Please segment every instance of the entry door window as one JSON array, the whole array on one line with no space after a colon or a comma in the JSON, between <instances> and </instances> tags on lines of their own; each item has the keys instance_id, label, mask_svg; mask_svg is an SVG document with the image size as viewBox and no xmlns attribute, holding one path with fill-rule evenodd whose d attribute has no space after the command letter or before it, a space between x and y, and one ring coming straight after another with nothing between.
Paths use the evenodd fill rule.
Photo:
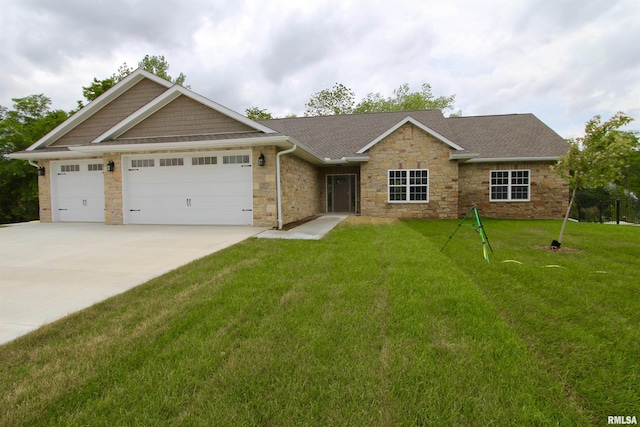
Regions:
<instances>
[{"instance_id":1,"label":"entry door window","mask_svg":"<svg viewBox=\"0 0 640 427\"><path fill-rule=\"evenodd\" d=\"M337 212L356 213L356 175L327 175L327 212Z\"/></svg>"}]
</instances>

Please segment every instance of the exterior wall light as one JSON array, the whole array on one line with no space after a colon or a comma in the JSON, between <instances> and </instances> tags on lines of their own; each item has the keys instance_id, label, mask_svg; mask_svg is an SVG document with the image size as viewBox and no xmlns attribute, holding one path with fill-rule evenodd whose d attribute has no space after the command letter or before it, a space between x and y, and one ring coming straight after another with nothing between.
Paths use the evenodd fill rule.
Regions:
<instances>
[{"instance_id":1,"label":"exterior wall light","mask_svg":"<svg viewBox=\"0 0 640 427\"><path fill-rule=\"evenodd\" d=\"M109 160L106 165L106 168L108 172L114 172L115 168L115 165L113 161L111 160Z\"/></svg>"},{"instance_id":2,"label":"exterior wall light","mask_svg":"<svg viewBox=\"0 0 640 427\"><path fill-rule=\"evenodd\" d=\"M41 166L39 167L38 168L38 175L41 176L45 176L46 172L45 167Z\"/></svg>"},{"instance_id":3,"label":"exterior wall light","mask_svg":"<svg viewBox=\"0 0 640 427\"><path fill-rule=\"evenodd\" d=\"M258 159L258 165L261 166L265 166L265 157L263 153L261 153Z\"/></svg>"}]
</instances>

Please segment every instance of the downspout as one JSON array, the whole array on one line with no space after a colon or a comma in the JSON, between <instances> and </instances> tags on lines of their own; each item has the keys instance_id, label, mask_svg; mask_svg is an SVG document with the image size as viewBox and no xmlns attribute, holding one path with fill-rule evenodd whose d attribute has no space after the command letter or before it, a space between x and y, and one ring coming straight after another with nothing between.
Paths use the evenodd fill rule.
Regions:
<instances>
[{"instance_id":1,"label":"downspout","mask_svg":"<svg viewBox=\"0 0 640 427\"><path fill-rule=\"evenodd\" d=\"M28 162L30 165L36 168L39 168L40 166L32 160L30 159L29 158Z\"/></svg>"},{"instance_id":2,"label":"downspout","mask_svg":"<svg viewBox=\"0 0 640 427\"><path fill-rule=\"evenodd\" d=\"M281 184L280 161L280 157L283 155L289 154L293 152L297 149L297 145L293 144L292 148L277 153L276 171L277 189L277 203L278 225L278 230L282 229L283 223L282 214L281 191Z\"/></svg>"}]
</instances>

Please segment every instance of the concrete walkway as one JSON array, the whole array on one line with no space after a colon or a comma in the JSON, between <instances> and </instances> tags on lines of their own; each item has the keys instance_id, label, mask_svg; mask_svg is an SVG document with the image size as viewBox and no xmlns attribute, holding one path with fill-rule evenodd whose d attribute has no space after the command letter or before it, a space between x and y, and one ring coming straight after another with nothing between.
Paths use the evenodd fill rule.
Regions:
<instances>
[{"instance_id":1,"label":"concrete walkway","mask_svg":"<svg viewBox=\"0 0 640 427\"><path fill-rule=\"evenodd\" d=\"M139 225L114 226L84 223L62 223L44 224L33 222L0 228L0 345L43 325L127 290L189 262L244 240L265 230L260 227Z\"/></svg>"},{"instance_id":2,"label":"concrete walkway","mask_svg":"<svg viewBox=\"0 0 640 427\"><path fill-rule=\"evenodd\" d=\"M258 238L283 239L314 240L319 240L328 232L349 216L345 214L327 214L289 230L267 230L257 235Z\"/></svg>"}]
</instances>

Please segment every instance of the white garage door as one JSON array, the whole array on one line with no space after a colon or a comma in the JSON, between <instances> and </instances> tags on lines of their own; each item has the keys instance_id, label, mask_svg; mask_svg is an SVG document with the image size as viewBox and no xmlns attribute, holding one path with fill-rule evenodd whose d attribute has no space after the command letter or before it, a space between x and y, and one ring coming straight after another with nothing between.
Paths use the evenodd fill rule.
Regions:
<instances>
[{"instance_id":1,"label":"white garage door","mask_svg":"<svg viewBox=\"0 0 640 427\"><path fill-rule=\"evenodd\" d=\"M220 225L252 225L253 220L252 205L252 192L251 153L244 151L223 151L225 152L167 154L123 157L123 178L125 222L133 224L197 224Z\"/></svg>"},{"instance_id":2,"label":"white garage door","mask_svg":"<svg viewBox=\"0 0 640 427\"><path fill-rule=\"evenodd\" d=\"M50 168L51 178L52 206L52 221L87 222L104 222L105 218L104 211L104 181L102 160L98 159L92 160L74 160L55 162L51 162Z\"/></svg>"}]
</instances>

